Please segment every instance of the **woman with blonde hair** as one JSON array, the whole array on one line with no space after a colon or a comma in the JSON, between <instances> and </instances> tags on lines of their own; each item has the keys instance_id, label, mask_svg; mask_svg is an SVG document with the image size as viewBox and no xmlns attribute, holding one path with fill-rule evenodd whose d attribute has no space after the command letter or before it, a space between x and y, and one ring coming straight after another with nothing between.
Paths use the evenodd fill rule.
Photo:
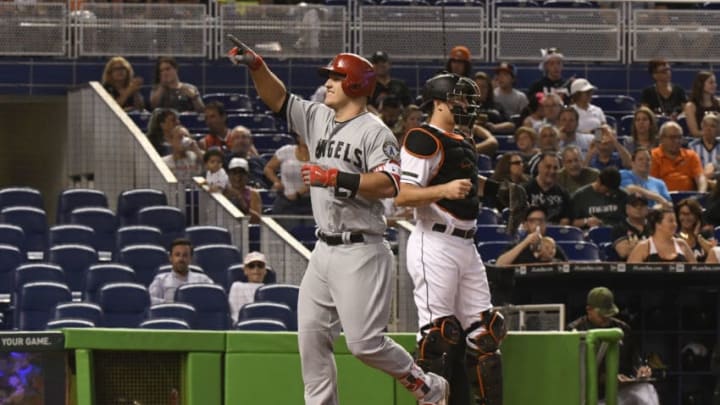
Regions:
<instances>
[{"instance_id":1,"label":"woman with blonde hair","mask_svg":"<svg viewBox=\"0 0 720 405\"><path fill-rule=\"evenodd\" d=\"M135 77L133 69L129 62L124 58L120 56L115 56L108 61L105 66L102 77L102 85L108 92L125 111L140 110L144 110L144 100L140 92L143 81L142 77Z\"/></svg>"}]
</instances>

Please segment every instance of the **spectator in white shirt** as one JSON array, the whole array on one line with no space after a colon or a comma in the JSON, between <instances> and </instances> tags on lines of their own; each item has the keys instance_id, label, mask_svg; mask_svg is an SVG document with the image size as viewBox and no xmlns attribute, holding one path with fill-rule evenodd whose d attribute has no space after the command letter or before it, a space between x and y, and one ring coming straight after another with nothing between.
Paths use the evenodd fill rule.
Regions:
<instances>
[{"instance_id":1,"label":"spectator in white shirt","mask_svg":"<svg viewBox=\"0 0 720 405\"><path fill-rule=\"evenodd\" d=\"M241 308L246 304L254 302L254 298L255 292L263 283L264 278L267 272L267 263L265 255L259 252L255 251L247 254L243 261L243 270L247 278L247 282L237 281L232 284L229 294L229 303L231 311L231 315L234 323L238 321L238 315Z\"/></svg>"},{"instance_id":2,"label":"spectator in white shirt","mask_svg":"<svg viewBox=\"0 0 720 405\"><path fill-rule=\"evenodd\" d=\"M592 98L593 91L598 89L586 79L581 78L573 81L571 87L572 107L578 111L579 117L577 131L581 133L592 133L606 123L606 119L603 110L599 107L590 103Z\"/></svg>"},{"instance_id":3,"label":"spectator in white shirt","mask_svg":"<svg viewBox=\"0 0 720 405\"><path fill-rule=\"evenodd\" d=\"M206 176L206 181L209 188L210 192L222 192L227 188L229 179L227 174L223 167L224 154L218 149L213 148L207 151L204 156L204 161L207 169Z\"/></svg>"},{"instance_id":4,"label":"spectator in white shirt","mask_svg":"<svg viewBox=\"0 0 720 405\"><path fill-rule=\"evenodd\" d=\"M189 266L192 260L192 245L189 239L174 239L171 245L169 259L172 269L170 272L164 272L156 275L149 287L150 296L153 304L166 303L170 303L174 302L175 292L179 286L184 284L203 283L213 283L212 279L203 273L191 272Z\"/></svg>"}]
</instances>

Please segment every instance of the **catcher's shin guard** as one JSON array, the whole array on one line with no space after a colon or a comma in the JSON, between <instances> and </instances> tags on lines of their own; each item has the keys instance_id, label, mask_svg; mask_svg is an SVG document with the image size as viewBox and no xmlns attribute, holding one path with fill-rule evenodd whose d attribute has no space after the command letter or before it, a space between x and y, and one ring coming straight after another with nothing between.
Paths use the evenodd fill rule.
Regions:
<instances>
[{"instance_id":1,"label":"catcher's shin guard","mask_svg":"<svg viewBox=\"0 0 720 405\"><path fill-rule=\"evenodd\" d=\"M461 350L463 335L462 327L456 317L452 316L446 316L434 320L420 329L421 338L418 343L416 355L417 364L426 372L433 372L446 378L451 379L452 362L457 362L461 355Z\"/></svg>"},{"instance_id":2,"label":"catcher's shin guard","mask_svg":"<svg viewBox=\"0 0 720 405\"><path fill-rule=\"evenodd\" d=\"M506 329L503 316L498 312L489 310L482 313L481 321L473 323L467 331L467 346L465 355L466 369L476 405L502 405L503 398L502 393L502 367L501 354L499 347L506 334Z\"/></svg>"}]
</instances>

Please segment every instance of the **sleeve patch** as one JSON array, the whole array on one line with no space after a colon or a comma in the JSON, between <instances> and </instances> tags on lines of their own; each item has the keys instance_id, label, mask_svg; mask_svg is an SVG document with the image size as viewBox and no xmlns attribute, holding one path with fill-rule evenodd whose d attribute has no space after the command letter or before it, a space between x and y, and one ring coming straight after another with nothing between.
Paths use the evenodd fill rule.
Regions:
<instances>
[{"instance_id":1,"label":"sleeve patch","mask_svg":"<svg viewBox=\"0 0 720 405\"><path fill-rule=\"evenodd\" d=\"M427 132L418 130L413 130L407 133L404 146L412 154L424 157L429 157L433 155L437 152L439 146L436 138Z\"/></svg>"}]
</instances>

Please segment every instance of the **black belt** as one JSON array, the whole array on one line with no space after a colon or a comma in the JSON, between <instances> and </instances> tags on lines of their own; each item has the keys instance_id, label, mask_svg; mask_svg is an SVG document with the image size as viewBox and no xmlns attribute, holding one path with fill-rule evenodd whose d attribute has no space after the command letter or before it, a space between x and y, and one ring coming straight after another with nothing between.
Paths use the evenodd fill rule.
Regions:
<instances>
[{"instance_id":1,"label":"black belt","mask_svg":"<svg viewBox=\"0 0 720 405\"><path fill-rule=\"evenodd\" d=\"M470 239L474 238L475 232L475 228L466 230L461 229L457 228L454 228L451 235L462 238L466 239ZM432 231L443 233L447 230L447 226L443 224L436 223L431 227Z\"/></svg>"},{"instance_id":2,"label":"black belt","mask_svg":"<svg viewBox=\"0 0 720 405\"><path fill-rule=\"evenodd\" d=\"M317 237L328 245L333 246L339 245L347 243L361 243L365 241L363 234L358 232L354 232L350 233L348 241L343 240L343 234L328 234L318 231L317 233Z\"/></svg>"}]
</instances>

